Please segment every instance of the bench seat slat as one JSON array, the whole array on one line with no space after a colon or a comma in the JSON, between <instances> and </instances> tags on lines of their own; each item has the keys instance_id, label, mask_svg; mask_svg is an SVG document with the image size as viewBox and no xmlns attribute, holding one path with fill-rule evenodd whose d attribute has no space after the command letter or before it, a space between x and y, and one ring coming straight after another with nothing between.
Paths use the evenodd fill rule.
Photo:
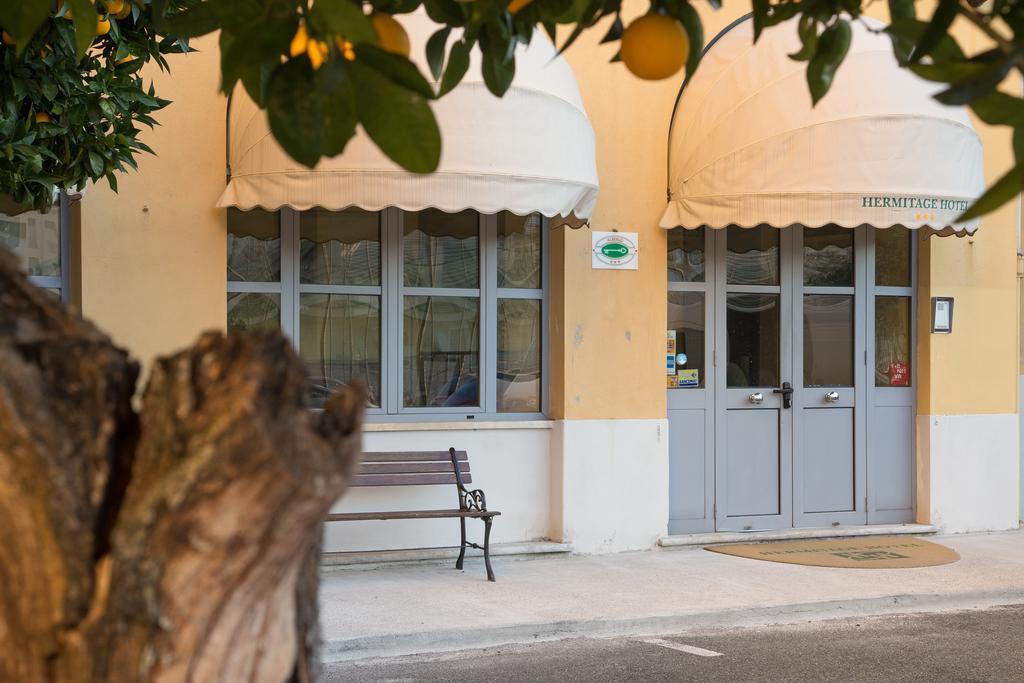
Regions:
<instances>
[{"instance_id":1,"label":"bench seat slat","mask_svg":"<svg viewBox=\"0 0 1024 683\"><path fill-rule=\"evenodd\" d=\"M327 521L355 521L378 520L409 519L422 519L458 517L491 517L500 515L500 512L463 511L458 509L450 509L446 510L394 511L347 513L333 513L328 515Z\"/></svg>"},{"instance_id":2,"label":"bench seat slat","mask_svg":"<svg viewBox=\"0 0 1024 683\"><path fill-rule=\"evenodd\" d=\"M403 486L456 484L456 479L453 472L445 473L395 474L364 474L360 473L355 475L350 485L354 487L379 486ZM467 472L463 477L463 482L467 484L472 483L471 475Z\"/></svg>"},{"instance_id":3,"label":"bench seat slat","mask_svg":"<svg viewBox=\"0 0 1024 683\"><path fill-rule=\"evenodd\" d=\"M399 474L422 473L445 473L452 474L453 468L450 460L446 462L391 462L383 463L363 462L358 466L357 474ZM462 474L470 473L469 462L459 462L459 470Z\"/></svg>"},{"instance_id":4,"label":"bench seat slat","mask_svg":"<svg viewBox=\"0 0 1024 683\"><path fill-rule=\"evenodd\" d=\"M438 461L451 462L451 457L448 451L423 451L419 452L362 452L361 461L365 463L400 462L419 462ZM456 451L456 460L461 461L468 461L467 451Z\"/></svg>"}]
</instances>

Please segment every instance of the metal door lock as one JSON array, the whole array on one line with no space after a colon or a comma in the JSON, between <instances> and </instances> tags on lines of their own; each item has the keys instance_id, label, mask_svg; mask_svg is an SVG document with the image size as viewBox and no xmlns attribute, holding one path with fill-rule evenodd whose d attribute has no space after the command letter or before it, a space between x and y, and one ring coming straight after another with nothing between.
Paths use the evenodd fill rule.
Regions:
<instances>
[{"instance_id":1,"label":"metal door lock","mask_svg":"<svg viewBox=\"0 0 1024 683\"><path fill-rule=\"evenodd\" d=\"M773 389L773 393L782 394L783 404L783 409L788 409L792 407L792 397L794 390L790 382L783 382L781 388Z\"/></svg>"},{"instance_id":2,"label":"metal door lock","mask_svg":"<svg viewBox=\"0 0 1024 683\"><path fill-rule=\"evenodd\" d=\"M834 391L829 391L824 396L825 401L829 403L837 403L840 397L838 392Z\"/></svg>"},{"instance_id":3,"label":"metal door lock","mask_svg":"<svg viewBox=\"0 0 1024 683\"><path fill-rule=\"evenodd\" d=\"M759 404L763 403L763 394L760 392L756 392L749 395L749 399L750 403L755 404Z\"/></svg>"}]
</instances>

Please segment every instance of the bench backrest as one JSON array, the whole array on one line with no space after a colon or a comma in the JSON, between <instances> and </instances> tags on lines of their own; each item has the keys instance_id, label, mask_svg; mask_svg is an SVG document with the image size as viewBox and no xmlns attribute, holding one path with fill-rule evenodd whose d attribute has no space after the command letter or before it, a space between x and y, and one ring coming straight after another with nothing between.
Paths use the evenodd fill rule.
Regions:
<instances>
[{"instance_id":1,"label":"bench backrest","mask_svg":"<svg viewBox=\"0 0 1024 683\"><path fill-rule=\"evenodd\" d=\"M448 484L453 485L457 483L449 451L419 451L415 452L363 452L351 486L398 486ZM456 458L463 483L468 484L472 482L467 451L456 451Z\"/></svg>"}]
</instances>

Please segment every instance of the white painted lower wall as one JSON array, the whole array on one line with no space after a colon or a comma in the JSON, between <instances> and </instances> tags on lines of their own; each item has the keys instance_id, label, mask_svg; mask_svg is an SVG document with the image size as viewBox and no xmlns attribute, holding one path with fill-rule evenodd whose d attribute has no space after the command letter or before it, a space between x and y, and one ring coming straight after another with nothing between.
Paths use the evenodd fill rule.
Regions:
<instances>
[{"instance_id":1,"label":"white painted lower wall","mask_svg":"<svg viewBox=\"0 0 1024 683\"><path fill-rule=\"evenodd\" d=\"M1020 465L1020 427L1017 413L1005 414L945 415L919 415L917 421L919 446L929 459L930 511L929 521L945 532L954 533L1018 528L1020 514L1021 474Z\"/></svg>"},{"instance_id":2,"label":"white painted lower wall","mask_svg":"<svg viewBox=\"0 0 1024 683\"><path fill-rule=\"evenodd\" d=\"M551 469L550 444L553 423L546 421L529 422L366 424L364 430L363 451L446 450L451 447L468 452L473 478L473 488L482 488L487 496L488 507L503 513L493 523L491 543L532 541L547 538L550 532ZM324 551L333 552L401 549L451 546L459 544L459 523L457 519L441 519L327 523ZM458 503L454 485L408 487L369 487L349 489L334 508L335 512L456 508ZM482 541L483 524L478 520L467 520L467 532L470 540Z\"/></svg>"},{"instance_id":3,"label":"white painted lower wall","mask_svg":"<svg viewBox=\"0 0 1024 683\"><path fill-rule=\"evenodd\" d=\"M653 548L660 537L667 534L668 510L668 474L667 419L631 420L610 420L564 420L556 422L552 435L552 538L571 544L575 552L589 554Z\"/></svg>"}]
</instances>

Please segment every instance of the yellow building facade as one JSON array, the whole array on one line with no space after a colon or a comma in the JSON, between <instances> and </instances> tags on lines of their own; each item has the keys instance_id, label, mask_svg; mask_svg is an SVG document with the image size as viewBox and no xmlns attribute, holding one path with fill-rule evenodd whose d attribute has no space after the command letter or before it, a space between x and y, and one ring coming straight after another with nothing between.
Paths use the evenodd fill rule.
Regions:
<instances>
[{"instance_id":1,"label":"yellow building facade","mask_svg":"<svg viewBox=\"0 0 1024 683\"><path fill-rule=\"evenodd\" d=\"M669 180L669 132L683 77L657 82L640 81L610 60L616 47L598 44L601 28L584 35L566 54L593 130L600 190L588 225L577 230L556 219L546 222L544 409L521 419L467 419L466 415L377 416L366 426L365 450L462 449L469 451L476 478L501 516L493 529L499 544L554 540L583 553L652 548L662 539L693 533L918 523L953 532L1014 528L1021 518L1020 422L1018 417L1020 301L1018 271L1019 199L985 218L975 235L939 237L922 230L909 233L915 247L913 382L907 381L906 482L901 480L909 513L872 519L871 474L862 471L872 454L838 464L835 476L851 482L849 506L833 508L838 517L794 513L794 489L804 485L805 502L818 488L814 454L806 444L800 461L779 450L767 452L769 472L756 458L745 465L722 443L739 444L720 395L739 391L727 376L729 325L715 315L730 316L726 290L690 288L706 299L704 407L676 409L686 388L666 388L666 343L670 237L690 225L670 231L661 226ZM139 171L120 178L118 195L104 185L89 188L80 202L80 232L71 236L72 301L144 363L192 342L203 330L227 328L229 211L215 206L225 189L228 104L218 93L219 55L215 38L196 41L197 52L174 58L170 75L151 70L157 92L173 103L158 116L162 125L142 137L157 153L140 159ZM328 530L327 551L338 552L452 545L451 523L423 521L392 523L385 534L371 521ZM344 511L446 505L450 491L372 491L352 490L338 506ZM593 232L637 233L639 267L634 270L594 269ZM984 182L993 183L1013 164L1009 135L974 120L973 125L984 147ZM729 268L726 229L700 233L708 270ZM739 18L740 7L701 11L708 40ZM953 332L932 333L932 297L953 298ZM773 483L749 496L767 496L776 518L743 506L747 482L768 477ZM981 49L981 39L958 25L958 36L967 52ZM723 480L738 481L729 502L738 511L731 522L724 506ZM754 451L768 438L753 427L735 427L752 437L743 447ZM852 326L871 352L866 316ZM645 11L647 3L627 2L624 20ZM870 227L856 230L858 245L874 244ZM771 228L784 243L799 227ZM871 295L859 286L850 288L851 302ZM870 381L867 369L849 387ZM780 353L794 353L784 340Z\"/></svg>"}]
</instances>

